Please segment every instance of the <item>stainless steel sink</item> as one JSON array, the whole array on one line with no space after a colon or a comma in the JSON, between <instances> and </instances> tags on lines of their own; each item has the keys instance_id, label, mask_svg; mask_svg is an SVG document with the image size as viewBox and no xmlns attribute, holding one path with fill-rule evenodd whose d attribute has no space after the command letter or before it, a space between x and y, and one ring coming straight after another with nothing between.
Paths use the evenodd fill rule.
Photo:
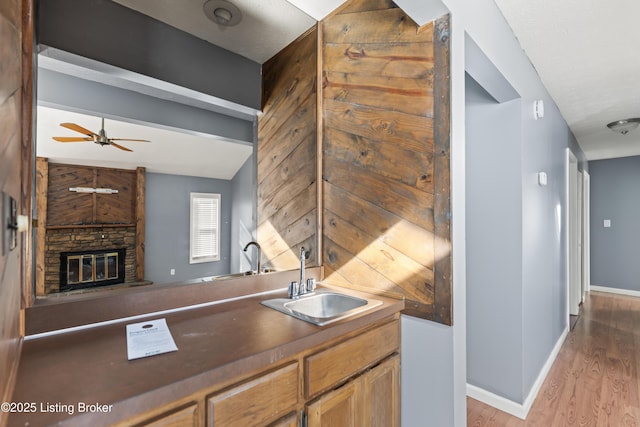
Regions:
<instances>
[{"instance_id":1,"label":"stainless steel sink","mask_svg":"<svg viewBox=\"0 0 640 427\"><path fill-rule=\"evenodd\" d=\"M310 295L304 295L296 299L280 298L262 301L263 305L299 319L321 326L355 315L375 307L381 305L381 301L369 299L364 299L340 293L321 289Z\"/></svg>"}]
</instances>

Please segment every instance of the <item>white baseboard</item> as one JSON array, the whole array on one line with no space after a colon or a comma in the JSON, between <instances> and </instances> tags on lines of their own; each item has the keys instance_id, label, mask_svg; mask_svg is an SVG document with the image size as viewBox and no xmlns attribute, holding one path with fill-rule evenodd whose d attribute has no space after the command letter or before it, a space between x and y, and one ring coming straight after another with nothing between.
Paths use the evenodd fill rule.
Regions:
<instances>
[{"instance_id":1,"label":"white baseboard","mask_svg":"<svg viewBox=\"0 0 640 427\"><path fill-rule=\"evenodd\" d=\"M542 368L525 401L521 404L497 395L476 386L467 383L467 396L482 402L488 405L519 418L525 420L548 374L569 332L568 324L557 341L548 358Z\"/></svg>"},{"instance_id":2,"label":"white baseboard","mask_svg":"<svg viewBox=\"0 0 640 427\"><path fill-rule=\"evenodd\" d=\"M616 294L625 295L629 296L640 297L640 291L629 290L625 289L617 288L612 288L608 287L591 285L589 290L594 291L603 292Z\"/></svg>"},{"instance_id":3,"label":"white baseboard","mask_svg":"<svg viewBox=\"0 0 640 427\"><path fill-rule=\"evenodd\" d=\"M484 403L485 404L524 420L526 416L524 405L515 402L473 385L467 383L467 396Z\"/></svg>"}]
</instances>

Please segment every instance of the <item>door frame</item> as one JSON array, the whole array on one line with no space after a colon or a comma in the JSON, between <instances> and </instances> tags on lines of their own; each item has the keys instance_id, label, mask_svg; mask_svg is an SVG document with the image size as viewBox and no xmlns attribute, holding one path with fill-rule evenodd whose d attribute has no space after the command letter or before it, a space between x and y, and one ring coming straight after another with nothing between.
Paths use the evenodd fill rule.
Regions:
<instances>
[{"instance_id":1,"label":"door frame","mask_svg":"<svg viewBox=\"0 0 640 427\"><path fill-rule=\"evenodd\" d=\"M578 169L578 160L568 147L566 150L566 215L565 215L567 227L566 238L566 268L567 272L566 276L567 288L566 294L567 300L567 319L572 315L578 315L582 292L582 284L580 278L582 272L580 248L579 247L579 228L582 209L582 206L578 206L578 180L580 176L580 172Z\"/></svg>"},{"instance_id":2,"label":"door frame","mask_svg":"<svg viewBox=\"0 0 640 427\"><path fill-rule=\"evenodd\" d=\"M582 250L583 264L582 262L583 270L582 274L583 290L583 301L590 289L591 285L590 280L590 175L587 170L582 172L583 180L583 204L582 208L583 228Z\"/></svg>"}]
</instances>

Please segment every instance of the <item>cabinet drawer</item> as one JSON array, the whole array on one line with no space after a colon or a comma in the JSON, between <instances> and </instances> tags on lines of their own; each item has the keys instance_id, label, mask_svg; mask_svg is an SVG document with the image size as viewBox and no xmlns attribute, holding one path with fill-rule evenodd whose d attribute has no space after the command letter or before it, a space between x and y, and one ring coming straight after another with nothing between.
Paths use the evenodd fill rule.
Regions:
<instances>
[{"instance_id":1,"label":"cabinet drawer","mask_svg":"<svg viewBox=\"0 0 640 427\"><path fill-rule=\"evenodd\" d=\"M202 416L198 410L198 405L194 403L194 404L188 406L180 409L168 411L134 426L137 427L184 427L189 426L196 427L201 426L200 417Z\"/></svg>"},{"instance_id":2,"label":"cabinet drawer","mask_svg":"<svg viewBox=\"0 0 640 427\"><path fill-rule=\"evenodd\" d=\"M327 390L379 361L398 350L400 341L399 332L399 320L394 321L350 339L335 346L319 352L305 358L305 397L310 398L323 391Z\"/></svg>"},{"instance_id":3,"label":"cabinet drawer","mask_svg":"<svg viewBox=\"0 0 640 427\"><path fill-rule=\"evenodd\" d=\"M299 425L298 418L296 413L294 413L290 415L269 425L269 427L298 427Z\"/></svg>"},{"instance_id":4,"label":"cabinet drawer","mask_svg":"<svg viewBox=\"0 0 640 427\"><path fill-rule=\"evenodd\" d=\"M265 426L292 411L296 409L298 393L298 363L294 362L271 372L207 398L208 420L208 427L228 427Z\"/></svg>"}]
</instances>

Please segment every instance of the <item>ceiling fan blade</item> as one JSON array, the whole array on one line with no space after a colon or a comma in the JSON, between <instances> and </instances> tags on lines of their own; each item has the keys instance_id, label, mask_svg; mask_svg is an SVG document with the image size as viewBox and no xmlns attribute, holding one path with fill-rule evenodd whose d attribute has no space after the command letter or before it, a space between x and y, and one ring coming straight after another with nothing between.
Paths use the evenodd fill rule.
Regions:
<instances>
[{"instance_id":1,"label":"ceiling fan blade","mask_svg":"<svg viewBox=\"0 0 640 427\"><path fill-rule=\"evenodd\" d=\"M89 137L93 138L95 136L99 136L93 132L86 129L74 123L61 123L60 126L70 129L88 136Z\"/></svg>"},{"instance_id":2,"label":"ceiling fan blade","mask_svg":"<svg viewBox=\"0 0 640 427\"><path fill-rule=\"evenodd\" d=\"M149 140L135 139L117 138L108 138L112 141L128 141L145 142L150 142Z\"/></svg>"},{"instance_id":3,"label":"ceiling fan blade","mask_svg":"<svg viewBox=\"0 0 640 427\"><path fill-rule=\"evenodd\" d=\"M94 139L87 137L88 138L76 137L51 137L55 140L59 142L82 142L91 141Z\"/></svg>"},{"instance_id":4,"label":"ceiling fan blade","mask_svg":"<svg viewBox=\"0 0 640 427\"><path fill-rule=\"evenodd\" d=\"M112 141L110 145L112 145L121 150L130 152L134 151L130 149L120 145L113 142Z\"/></svg>"}]
</instances>

